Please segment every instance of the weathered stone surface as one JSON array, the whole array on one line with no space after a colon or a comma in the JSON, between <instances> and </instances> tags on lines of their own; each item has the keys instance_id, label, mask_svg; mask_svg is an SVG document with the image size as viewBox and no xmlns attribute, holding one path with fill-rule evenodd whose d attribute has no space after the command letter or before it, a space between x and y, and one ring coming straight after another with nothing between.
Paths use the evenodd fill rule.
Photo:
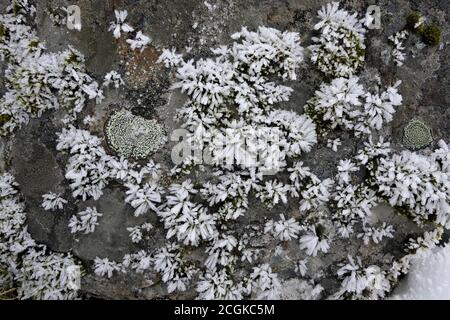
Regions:
<instances>
[{"instance_id":1,"label":"weathered stone surface","mask_svg":"<svg viewBox=\"0 0 450 320\"><path fill-rule=\"evenodd\" d=\"M76 234L73 246L75 254L86 261L93 260L96 256L101 257L106 257L116 260L121 261L124 255L127 253L136 251L136 247L132 242L126 229L127 227L136 225L140 222L143 223L142 219L136 219L133 214L133 209L124 203L124 191L117 189L112 190L108 188L100 200L96 201L91 200L78 204L78 211L82 211L87 207L96 207L98 212L104 214L99 219L99 224L96 228L94 233L86 235L82 234Z\"/></svg>"},{"instance_id":2,"label":"weathered stone surface","mask_svg":"<svg viewBox=\"0 0 450 320\"><path fill-rule=\"evenodd\" d=\"M94 123L89 126L79 125L102 138L106 119L113 110L124 108L149 119L157 119L164 124L169 134L180 126L173 119L177 108L183 105L186 96L168 89L173 80L166 69L155 62L162 48L174 48L192 58L205 57L211 54L208 48L231 42L230 35L244 26L252 28L262 25L299 32L305 47L309 46L317 10L328 1L298 0L227 0L223 1L183 0L162 1L154 0L77 0L82 12L82 31L78 32L54 26L44 12L44 8L59 6L67 2L56 0L39 0L38 4L37 23L38 34L51 51L64 50L70 44L85 54L88 71L100 81L108 71L117 70L125 75L126 86L118 90L105 89L106 99L100 105L88 104L80 118L90 115L94 117ZM100 279L94 275L91 266L96 255L120 261L125 254L144 248L152 250L160 247L166 241L161 226L153 214L135 219L131 206L124 204L124 188L113 184L106 189L104 196L97 201L77 202L70 198L70 190L64 176L64 169L67 156L55 150L55 132L62 128L61 120L64 114L56 112L31 122L12 139L2 139L0 145L0 170L11 169L19 182L27 205L29 230L35 239L57 251L72 251L86 265L88 274L83 278L82 291L86 297L115 299L192 298L196 295L192 290L185 293L167 295L166 287L157 275L116 275L109 279ZM382 15L381 29L369 31L367 35L367 67L360 72L363 83L375 88L374 78L379 77L383 85L391 85L398 79L403 81L400 90L405 102L398 109L393 121L383 129L383 134L391 140L395 149L403 151L402 138L404 126L415 117L423 119L432 129L434 140L430 150L440 138L450 142L449 73L450 50L448 29L450 1L417 0L371 1L350 0L342 2L345 7L363 14L368 5L374 4L380 6ZM382 263L392 255L401 255L404 242L411 236L417 236L419 229L405 217L399 215L387 206L377 208L377 215L395 226L396 238L377 245L362 246L361 241L341 240L333 243L329 253L308 259L307 279L320 278L326 294L334 293L339 284L335 276L338 263L345 261L348 255L360 255L366 263ZM406 42L407 58L403 66L397 67L389 60L387 38L404 27L407 14L412 10L419 10L430 20L442 26L444 39L439 47L423 46L415 34ZM270 262L284 279L295 278L294 264L297 260L307 258L296 242L281 244L269 236L255 236L250 239L250 245L261 250L262 262ZM351 133L336 132L330 138L340 138L343 142L336 153L322 144L301 159L321 178L330 177L335 173L337 161L350 157L360 144ZM153 38L152 46L141 53L128 50L123 42L116 41L108 30L109 22L114 20L114 9L127 9L129 13L128 22ZM299 72L298 81L287 83L294 91L290 100L283 108L301 113L304 105L324 79L306 60ZM277 218L280 213L301 219L301 214L293 201L270 210L254 200L247 214L234 226L242 233L247 225L262 226L267 219ZM70 216L88 206L95 206L103 214L94 234L72 236L67 226ZM62 192L71 203L63 212L46 212L40 207L42 194L49 191ZM148 220L157 227L149 242L138 245L131 243L126 227L138 225ZM163 149L152 157L166 172L173 166L170 154L175 143L169 141ZM195 182L211 179L208 170L192 174ZM5 0L0 0L0 10L5 6ZM11 148L10 157L3 150ZM2 91L4 83L0 80Z\"/></svg>"},{"instance_id":3,"label":"weathered stone surface","mask_svg":"<svg viewBox=\"0 0 450 320\"><path fill-rule=\"evenodd\" d=\"M69 209L64 212L47 212L41 207L42 195L51 191L64 193L65 189L64 184L65 184L63 171L54 154L55 152L54 147L51 149L41 141L40 135L45 135L45 129L38 122L33 120L30 124L16 135L11 144L10 161L11 165L11 169L16 178L27 205L28 219L28 228L34 239L44 243L51 249L58 251L67 251L71 249L71 237L67 228ZM51 133L47 131L47 135Z\"/></svg>"}]
</instances>

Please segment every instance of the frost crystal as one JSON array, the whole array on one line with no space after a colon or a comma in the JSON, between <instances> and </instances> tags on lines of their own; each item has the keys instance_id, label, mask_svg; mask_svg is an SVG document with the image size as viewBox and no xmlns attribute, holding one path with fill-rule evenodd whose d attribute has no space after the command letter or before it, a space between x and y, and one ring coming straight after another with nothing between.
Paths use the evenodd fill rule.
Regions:
<instances>
[{"instance_id":1,"label":"frost crystal","mask_svg":"<svg viewBox=\"0 0 450 320\"><path fill-rule=\"evenodd\" d=\"M398 66L402 66L406 57L405 53L404 52L405 48L403 46L403 41L408 38L409 33L405 30L403 30L393 35L388 38L389 42L393 45L393 49L391 54L396 65Z\"/></svg>"},{"instance_id":2,"label":"frost crystal","mask_svg":"<svg viewBox=\"0 0 450 320\"><path fill-rule=\"evenodd\" d=\"M51 211L58 210L62 210L65 204L67 204L67 200L63 199L60 194L56 194L56 193L51 192L42 196L43 199L42 206L45 210L53 210Z\"/></svg>"},{"instance_id":3,"label":"frost crystal","mask_svg":"<svg viewBox=\"0 0 450 320\"><path fill-rule=\"evenodd\" d=\"M138 49L142 52L151 41L152 41L151 38L145 35L140 31L138 31L135 37L135 39L127 39L126 42L129 43L130 46L132 50Z\"/></svg>"},{"instance_id":4,"label":"frost crystal","mask_svg":"<svg viewBox=\"0 0 450 320\"><path fill-rule=\"evenodd\" d=\"M116 71L111 71L105 75L104 79L103 86L108 86L112 84L116 89L120 87L122 85L124 85L124 81L122 79L121 75Z\"/></svg>"},{"instance_id":5,"label":"frost crystal","mask_svg":"<svg viewBox=\"0 0 450 320\"><path fill-rule=\"evenodd\" d=\"M116 20L115 22L111 22L110 25L109 31L112 31L115 38L117 39L121 37L121 32L128 33L129 33L135 30L132 27L125 23L125 20L128 14L129 13L125 10L121 11L119 10L115 10L115 14Z\"/></svg>"},{"instance_id":6,"label":"frost crystal","mask_svg":"<svg viewBox=\"0 0 450 320\"><path fill-rule=\"evenodd\" d=\"M320 31L319 37L313 37L312 40L314 44L309 47L311 51L311 61L324 73L329 76L336 77L347 77L353 75L360 68L364 61L365 50L364 39L365 29L361 21L357 19L356 12L352 15L343 9L339 9L339 2L332 2L321 8L318 13L320 20L313 28Z\"/></svg>"},{"instance_id":7,"label":"frost crystal","mask_svg":"<svg viewBox=\"0 0 450 320\"><path fill-rule=\"evenodd\" d=\"M115 271L120 272L124 271L120 265L113 261L111 261L107 258L102 258L96 257L94 261L94 271L97 276L111 278L113 274Z\"/></svg>"},{"instance_id":8,"label":"frost crystal","mask_svg":"<svg viewBox=\"0 0 450 320\"><path fill-rule=\"evenodd\" d=\"M94 233L95 228L98 224L98 218L104 215L98 212L97 212L96 208L87 207L86 210L82 211L71 217L69 223L69 227L72 233L82 232L85 234Z\"/></svg>"},{"instance_id":9,"label":"frost crystal","mask_svg":"<svg viewBox=\"0 0 450 320\"><path fill-rule=\"evenodd\" d=\"M300 225L293 218L286 220L283 214L280 214L280 220L276 221L270 220L265 224L264 233L270 233L276 238L282 241L289 241L298 237L298 234L301 229Z\"/></svg>"},{"instance_id":10,"label":"frost crystal","mask_svg":"<svg viewBox=\"0 0 450 320\"><path fill-rule=\"evenodd\" d=\"M18 299L51 299L56 300L77 298L77 287L72 285L70 281L74 280L68 269L79 266L70 254L54 253L47 249L45 245L37 245L28 232L25 223L26 218L25 205L20 201L16 183L14 177L7 172L0 177L0 269L7 272L5 276L1 276L0 286L5 289L17 287Z\"/></svg>"}]
</instances>

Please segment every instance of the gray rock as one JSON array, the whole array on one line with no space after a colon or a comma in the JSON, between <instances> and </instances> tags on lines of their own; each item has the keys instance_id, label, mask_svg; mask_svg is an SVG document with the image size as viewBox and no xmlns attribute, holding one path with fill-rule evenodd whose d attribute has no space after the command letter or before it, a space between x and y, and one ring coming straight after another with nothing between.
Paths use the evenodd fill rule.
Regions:
<instances>
[{"instance_id":1,"label":"gray rock","mask_svg":"<svg viewBox=\"0 0 450 320\"><path fill-rule=\"evenodd\" d=\"M164 123L169 134L180 126L173 119L176 109L183 105L186 97L178 92L168 90L172 79L169 71L155 62L161 49L174 47L191 58L205 57L211 54L208 48L231 42L230 35L244 26L252 28L262 25L299 32L305 47L310 44L317 11L328 0L270 0L182 1L82 0L77 2L82 12L82 28L80 32L53 26L43 9L63 5L67 1L39 0L38 4L37 25L38 34L50 51L60 51L72 45L84 54L89 72L101 82L104 74L112 70L118 70L125 75L126 86L118 90L104 90L108 98L99 105L89 104L80 116L94 115L95 123L87 129L102 138L104 123L111 112L124 107L148 119L157 119ZM152 252L164 244L165 236L162 226L152 213L140 218L134 218L132 208L124 203L124 188L112 183L98 201L77 202L72 200L64 172L67 156L55 151L55 131L61 130L62 111L32 121L11 139L2 139L0 145L0 171L11 170L19 183L27 206L29 230L35 239L57 251L73 251L87 268L87 275L83 278L82 293L87 297L114 299L146 299L165 298L182 299L195 297L195 291L168 295L166 288L157 275L149 273L144 276L132 273L115 275L110 279L97 278L92 271L92 261L97 256L121 261L124 255L144 248ZM423 118L432 129L436 142L440 139L450 140L449 84L448 80L450 55L448 26L449 2L435 0L409 1L403 0L359 1L353 0L342 3L345 7L363 14L367 5L374 4L381 6L382 18L382 29L369 31L367 35L367 68L361 70L361 79L367 86L374 86L374 79L379 76L382 86L392 84L398 79L402 80L401 91L405 102L398 109L393 121L383 129L382 134L388 137L396 150L404 150L401 142L404 126L414 117ZM247 214L234 226L239 234L252 232L247 226L257 226L260 230L250 237L250 245L261 250L261 260L272 264L283 279L288 279L296 287L295 261L307 258L308 271L305 278L319 281L325 289L324 296L335 292L340 283L336 278L337 264L346 260L348 255L361 256L365 264L376 263L386 267L393 258L403 255L403 245L409 237L417 236L420 230L410 220L384 205L376 209L376 218L393 224L396 230L396 237L379 245L364 246L354 239L334 241L329 253L310 258L300 250L296 241L281 243L268 236L261 236L260 231L267 219L278 218L279 214L301 218L297 203L293 201L269 210L257 200L252 200ZM405 65L396 68L389 59L387 37L404 28L406 16L411 10L420 10L428 19L441 25L443 29L443 41L440 47L422 46L417 36L411 36L405 45L408 50ZM342 144L337 153L330 150L323 141L301 160L323 179L334 175L338 161L352 156L360 144L352 134L336 132L328 138L341 138ZM142 30L153 38L152 46L141 53L128 51L123 39L116 41L108 30L110 21L114 20L114 9L127 9L129 13L128 21L137 29ZM295 90L290 101L280 107L301 113L304 105L324 79L306 60L299 73L299 81L286 83ZM72 236L67 226L70 217L87 206L95 206L103 214L94 234ZM49 191L62 192L71 204L62 212L46 212L40 207L42 194ZM137 225L149 220L157 229L147 243L137 245L131 242L126 227ZM169 154L176 142L170 140L163 149L152 157L167 172L173 165ZM193 178L197 183L211 179L210 170L193 173ZM194 251L190 259L200 260L202 254ZM4 81L0 79L0 92L4 91ZM4 9L6 1L1 0L0 9Z\"/></svg>"}]
</instances>

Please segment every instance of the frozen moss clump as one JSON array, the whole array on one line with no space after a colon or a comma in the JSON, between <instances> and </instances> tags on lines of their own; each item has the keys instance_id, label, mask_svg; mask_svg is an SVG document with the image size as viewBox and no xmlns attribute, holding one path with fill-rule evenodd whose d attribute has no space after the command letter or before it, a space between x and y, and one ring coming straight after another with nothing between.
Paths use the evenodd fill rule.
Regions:
<instances>
[{"instance_id":1,"label":"frozen moss clump","mask_svg":"<svg viewBox=\"0 0 450 320\"><path fill-rule=\"evenodd\" d=\"M139 116L134 115L129 111L123 109L112 114L106 125L106 129L105 130L109 145L118 153L126 157L140 158L141 159L145 158L158 149L166 142L166 134L162 125L158 124L156 120L149 120Z\"/></svg>"},{"instance_id":2,"label":"frozen moss clump","mask_svg":"<svg viewBox=\"0 0 450 320\"><path fill-rule=\"evenodd\" d=\"M343 9L339 9L339 2L332 2L323 7L319 10L318 15L321 20L313 28L319 31L319 36L312 38L313 44L309 47L311 51L311 61L326 75L332 77L347 77L355 73L362 65L365 59L365 50L366 48L364 43L366 30L361 20L358 18L356 13L351 14Z\"/></svg>"},{"instance_id":3,"label":"frozen moss clump","mask_svg":"<svg viewBox=\"0 0 450 320\"><path fill-rule=\"evenodd\" d=\"M420 149L428 145L432 142L432 137L431 130L426 124L419 120L414 119L408 123L404 130L403 142L405 146L409 149L416 150Z\"/></svg>"}]
</instances>

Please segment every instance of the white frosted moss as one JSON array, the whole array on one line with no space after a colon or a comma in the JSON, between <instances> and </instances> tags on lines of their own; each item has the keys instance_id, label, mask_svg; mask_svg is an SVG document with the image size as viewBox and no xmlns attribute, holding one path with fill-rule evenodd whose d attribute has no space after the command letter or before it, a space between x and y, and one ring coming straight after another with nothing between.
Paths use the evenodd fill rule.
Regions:
<instances>
[{"instance_id":1,"label":"white frosted moss","mask_svg":"<svg viewBox=\"0 0 450 320\"><path fill-rule=\"evenodd\" d=\"M77 295L77 288L70 282L73 276L80 276L80 274L70 274L71 267L80 270L76 262L70 254L55 253L47 249L46 245L37 245L27 230L25 206L21 200L17 189L18 185L11 174L6 173L0 176L0 291L17 287L17 298L22 299L75 299Z\"/></svg>"},{"instance_id":2,"label":"white frosted moss","mask_svg":"<svg viewBox=\"0 0 450 320\"><path fill-rule=\"evenodd\" d=\"M357 13L351 14L344 10L339 8L339 2L333 2L325 5L319 10L318 15L321 21L314 26L314 30L319 30L320 36L312 38L313 44L309 47L311 51L311 61L324 73L328 76L337 77L346 77L354 74L361 66L364 62L365 54L364 35L366 30L363 25L361 20L357 19Z\"/></svg>"},{"instance_id":3,"label":"white frosted moss","mask_svg":"<svg viewBox=\"0 0 450 320\"><path fill-rule=\"evenodd\" d=\"M352 130L360 137L381 129L384 124L392 120L395 109L403 101L396 84L383 91L368 92L354 73L363 62L364 30L357 18L332 3L320 10L322 21L315 26L322 36L313 40L312 57L330 81L322 84L308 102L308 116L281 109L294 90L276 81L297 79L296 70L303 59L303 51L298 34L262 27L252 32L245 28L232 36L235 42L212 50L214 57L187 61L174 51L164 51L159 61L176 68L176 84L189 98L177 114L189 132L187 139L194 144L193 151L212 151L211 177L202 186L196 176L173 181L165 190L159 183L159 166L152 161L143 166L125 157L144 158L162 146L166 137L162 125L122 109L112 114L105 129L110 146L123 156L108 155L102 146L102 140L88 132L69 125L58 134L57 149L69 153L65 175L75 198L99 200L108 183L113 180L126 188L125 202L135 209L135 216L155 215L166 230L166 241L160 249L148 248L125 255L121 263L98 257L93 261L94 274L101 277L112 277L114 273L130 270L140 273L152 270L159 273L169 292L190 290L194 285L200 299L286 298L295 296L319 298L322 288L314 283L320 276L309 281L285 280L288 271L271 265L266 254L270 254L291 264L292 271L309 278L316 270L316 257L332 252L338 239L345 238L371 246L395 235L393 227L382 221L373 222L372 209L386 201L418 222L428 221L435 229L408 243L406 256L387 265L368 265L357 257L333 268L342 282L340 289L329 297L356 299L374 299L386 297L401 275L408 272L408 262L414 252L436 245L442 237L444 227L450 228L449 185L450 153L444 141L439 143L440 148L428 156L411 153L392 154L388 143L368 141L353 157L340 160L332 177L317 176L298 159L326 140L317 138L316 131L326 124L328 131L336 128ZM1 113L0 121L9 122L11 116L22 118L61 106L80 111L86 98L101 100L102 90L82 72L82 57L70 50L63 55L41 54L43 49L24 25L16 26L11 16L3 16L0 21L0 54L15 66L8 70L12 86L22 78L32 85L13 88L27 99L16 103L14 94L5 95L14 114ZM21 298L73 298L76 292L68 291L64 269L75 262L69 255L54 254L35 244L25 227L24 204L19 200L13 177L4 174L0 180L0 285L17 286ZM250 219L240 219L258 199L269 207L287 204L298 207L298 214L291 216L290 208L279 219L267 218L265 226L251 223L236 229L237 224L248 223ZM72 217L69 226L72 232L93 232L101 215L95 208L88 208ZM279 244L270 253L252 241L259 237L268 238L274 242L290 241L298 250L294 257ZM117 38L132 30L125 22L127 12L118 10L111 30ZM133 242L147 241L151 224L127 227ZM128 42L133 48L142 50L150 39L138 31ZM60 208L64 201L56 194L44 195L44 208ZM106 74L104 85L120 86L122 82L116 71ZM77 82L60 81L59 59L63 59L65 69ZM185 174L197 164L192 157L172 172ZM60 90L56 101L46 93L55 86ZM43 82L48 71L54 71L56 82ZM336 151L340 140L328 140L329 147ZM308 270L300 250L311 257ZM290 174L273 177L266 177L270 171ZM16 46L22 36L27 52ZM66 124L75 120L74 114L67 114ZM232 164L223 161L232 157Z\"/></svg>"},{"instance_id":4,"label":"white frosted moss","mask_svg":"<svg viewBox=\"0 0 450 320\"><path fill-rule=\"evenodd\" d=\"M20 2L15 1L14 10L0 16L0 58L6 62L5 79L6 91L0 100L0 135L9 135L22 126L28 123L30 118L39 117L47 110L65 109L73 116L80 112L88 99L95 99L98 103L104 96L94 79L87 74L84 64L84 58L82 54L71 47L64 51L54 53L45 51L45 46L39 39L35 31L28 25L26 15L35 7L24 1Z\"/></svg>"},{"instance_id":5,"label":"white frosted moss","mask_svg":"<svg viewBox=\"0 0 450 320\"><path fill-rule=\"evenodd\" d=\"M389 42L393 47L391 54L392 57L394 62L397 66L402 66L406 57L405 51L405 47L403 45L404 41L406 40L409 35L409 34L406 30L402 30L393 35L388 38Z\"/></svg>"},{"instance_id":6,"label":"white frosted moss","mask_svg":"<svg viewBox=\"0 0 450 320\"><path fill-rule=\"evenodd\" d=\"M387 87L385 91L373 93L367 92L360 83L358 76L352 76L348 78L343 77L334 79L329 83L322 83L320 87L312 98L308 100L304 111L314 120L320 132L325 133L329 130L337 128L337 127L354 131L357 136L364 134L370 134L372 130L380 130L384 124L392 121L395 112L395 108L401 105L403 99L397 90L402 81L397 81L394 85Z\"/></svg>"},{"instance_id":7,"label":"white frosted moss","mask_svg":"<svg viewBox=\"0 0 450 320\"><path fill-rule=\"evenodd\" d=\"M118 153L126 157L131 157L139 159L145 158L158 149L166 142L166 134L162 125L158 124L156 120L148 120L142 117L134 115L129 111L123 109L112 114L107 123L105 130L109 145Z\"/></svg>"},{"instance_id":8,"label":"white frosted moss","mask_svg":"<svg viewBox=\"0 0 450 320\"><path fill-rule=\"evenodd\" d=\"M125 10L115 10L115 16L116 20L115 22L111 22L110 25L109 31L112 31L115 38L117 39L121 37L122 33L129 33L135 30L132 27L126 23L125 22L126 19L129 13Z\"/></svg>"}]
</instances>

